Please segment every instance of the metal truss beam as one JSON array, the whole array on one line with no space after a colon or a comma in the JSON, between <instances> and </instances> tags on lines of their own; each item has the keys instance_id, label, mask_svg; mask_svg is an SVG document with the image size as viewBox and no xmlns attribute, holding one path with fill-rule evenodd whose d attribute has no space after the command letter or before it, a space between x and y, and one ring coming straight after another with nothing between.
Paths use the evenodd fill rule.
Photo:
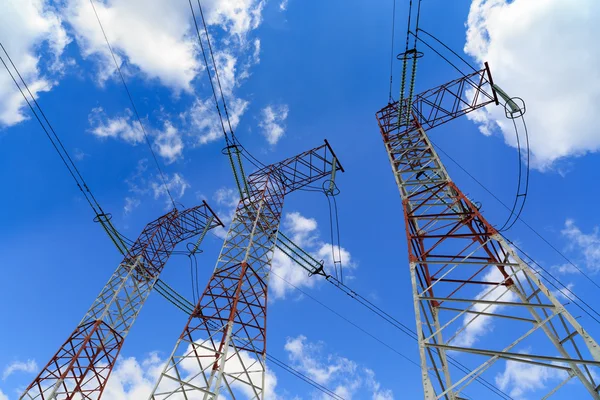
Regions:
<instances>
[{"instance_id":1,"label":"metal truss beam","mask_svg":"<svg viewBox=\"0 0 600 400\"><path fill-rule=\"evenodd\" d=\"M172 252L177 244L222 224L207 204L202 205L183 211L174 210L148 224L142 232L80 323L70 336L26 390L20 399L31 399L42 400L99 399L102 395L107 381L128 333Z\"/></svg>"},{"instance_id":2,"label":"metal truss beam","mask_svg":"<svg viewBox=\"0 0 600 400\"><path fill-rule=\"evenodd\" d=\"M499 104L497 96L489 67L486 62L485 68L426 91L415 96L411 103L411 114L403 113L402 124L398 125L398 114L400 110L399 101L391 103L379 111L378 115L385 116L385 118L380 118L380 123L387 123L393 120L394 127L385 127L386 133L391 128L403 130L411 130L416 129L417 124L427 130L431 129L490 104ZM403 104L409 103L405 99Z\"/></svg>"}]
</instances>

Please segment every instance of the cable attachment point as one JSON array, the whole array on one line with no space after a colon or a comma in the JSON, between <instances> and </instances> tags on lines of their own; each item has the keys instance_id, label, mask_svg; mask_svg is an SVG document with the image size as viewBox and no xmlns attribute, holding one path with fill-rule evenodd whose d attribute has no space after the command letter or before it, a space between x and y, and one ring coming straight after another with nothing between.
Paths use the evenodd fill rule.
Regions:
<instances>
[{"instance_id":1,"label":"cable attachment point","mask_svg":"<svg viewBox=\"0 0 600 400\"><path fill-rule=\"evenodd\" d=\"M340 189L338 188L336 183L333 180L329 179L323 182L322 187L322 188L324 192L327 196L336 196L340 193Z\"/></svg>"},{"instance_id":2,"label":"cable attachment point","mask_svg":"<svg viewBox=\"0 0 600 400\"><path fill-rule=\"evenodd\" d=\"M112 214L110 213L99 213L101 214L96 214L96 215L93 220L93 222L102 224L107 223L112 219Z\"/></svg>"},{"instance_id":3,"label":"cable attachment point","mask_svg":"<svg viewBox=\"0 0 600 400\"><path fill-rule=\"evenodd\" d=\"M203 253L203 251L202 249L198 249L195 243L191 242L186 243L186 247L188 251L190 256L197 254Z\"/></svg>"},{"instance_id":4,"label":"cable attachment point","mask_svg":"<svg viewBox=\"0 0 600 400\"><path fill-rule=\"evenodd\" d=\"M309 277L311 277L315 275L320 275L327 278L329 276L325 273L324 268L324 260L321 260L320 262L320 266L313 272L309 272Z\"/></svg>"},{"instance_id":5,"label":"cable attachment point","mask_svg":"<svg viewBox=\"0 0 600 400\"><path fill-rule=\"evenodd\" d=\"M231 145L224 147L221 151L223 155L240 154L241 152L238 145L234 144L232 145Z\"/></svg>"},{"instance_id":6,"label":"cable attachment point","mask_svg":"<svg viewBox=\"0 0 600 400\"><path fill-rule=\"evenodd\" d=\"M505 102L504 109L505 107L505 114L508 119L515 119L520 117L524 115L526 111L525 103L523 99L519 97L511 97L503 90L496 84L492 84L492 88Z\"/></svg>"},{"instance_id":7,"label":"cable attachment point","mask_svg":"<svg viewBox=\"0 0 600 400\"><path fill-rule=\"evenodd\" d=\"M525 103L523 99L519 97L512 97L504 104L505 114L508 119L515 119L520 117L524 115L526 111L526 107Z\"/></svg>"},{"instance_id":8,"label":"cable attachment point","mask_svg":"<svg viewBox=\"0 0 600 400\"><path fill-rule=\"evenodd\" d=\"M401 61L407 60L418 59L424 57L424 53L413 48L405 52L398 54L396 58Z\"/></svg>"}]
</instances>

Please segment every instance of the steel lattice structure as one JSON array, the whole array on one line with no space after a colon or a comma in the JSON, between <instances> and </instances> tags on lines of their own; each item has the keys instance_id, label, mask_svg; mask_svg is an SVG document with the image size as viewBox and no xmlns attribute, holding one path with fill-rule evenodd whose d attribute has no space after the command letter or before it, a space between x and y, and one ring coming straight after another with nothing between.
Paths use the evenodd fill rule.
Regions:
<instances>
[{"instance_id":1,"label":"steel lattice structure","mask_svg":"<svg viewBox=\"0 0 600 400\"><path fill-rule=\"evenodd\" d=\"M202 399L241 398L240 393L251 399L265 399L265 373L267 290L271 261L277 237L284 199L287 194L328 176L338 169L343 171L328 143L278 163L267 166L250 175L247 180L248 186L239 203L212 276L192 315L189 319L151 395L152 399Z\"/></svg>"},{"instance_id":2,"label":"steel lattice structure","mask_svg":"<svg viewBox=\"0 0 600 400\"><path fill-rule=\"evenodd\" d=\"M407 100L388 105L377 113L377 119L403 203L415 311L425 399L460 399L464 388L484 374L498 373L500 366L495 363L500 360L544 367L557 371L558 384L551 389L545 398L553 394L574 377L581 383L578 390L600 400L598 381L600 361L600 349L596 341L589 335L543 283L539 274L526 263L451 180L425 131L497 100L487 65L482 70L416 96L412 104ZM447 352L453 352L469 369L450 368L447 358ZM491 335L488 330L500 331L501 335Z\"/></svg>"},{"instance_id":3,"label":"steel lattice structure","mask_svg":"<svg viewBox=\"0 0 600 400\"><path fill-rule=\"evenodd\" d=\"M127 335L136 318L176 245L222 224L207 204L202 205L183 211L174 210L148 224L127 254L80 323L70 336L26 390L21 399L57 400L80 399L99 399L101 395Z\"/></svg>"}]
</instances>

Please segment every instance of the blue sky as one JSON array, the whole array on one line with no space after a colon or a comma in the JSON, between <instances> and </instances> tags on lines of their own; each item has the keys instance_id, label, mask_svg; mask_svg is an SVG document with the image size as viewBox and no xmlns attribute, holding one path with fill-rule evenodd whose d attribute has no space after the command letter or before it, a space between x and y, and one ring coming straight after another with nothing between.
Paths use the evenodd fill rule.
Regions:
<instances>
[{"instance_id":1,"label":"blue sky","mask_svg":"<svg viewBox=\"0 0 600 400\"><path fill-rule=\"evenodd\" d=\"M410 327L414 323L401 204L375 120L375 112L387 104L392 2L346 1L206 1L206 10L232 114L239 120L235 131L245 146L265 163L276 162L329 140L347 171L338 178L341 242L346 254L346 275L351 286ZM527 101L533 155L530 192L523 218L597 281L600 268L600 220L594 206L600 193L598 179L600 138L595 110L600 98L600 78L593 70L600 53L592 44L600 7L589 0L575 6L568 1L432 0L423 2L422 25L460 53L464 47L473 63L489 61L497 84ZM14 399L71 333L120 261L120 256L103 232L35 120L20 103L4 69L0 73L0 177L5 193L0 199L0 311L0 399ZM125 92L118 81L87 1L5 0L8 12L0 14L0 39L38 94L39 101L103 208L112 213L116 227L134 239L146 223L169 211L151 156L135 124ZM112 1L98 5L108 36L116 50L135 101L176 199L188 208L206 199L226 222L232 213L234 183L227 159L220 152L225 143L213 126L216 117L203 64L195 46L187 2ZM352 399L420 398L422 392L419 369L273 276L269 320L269 352ZM478 114L478 121L463 118L432 131L431 138L505 202L513 200L518 155L497 109ZM112 397L122 398L116 381L122 382L128 395L153 383L152 375L171 351L187 317L154 292L147 301L126 342L113 378ZM418 361L416 344L316 277L308 279L294 272L294 266L277 257L274 270L410 358ZM286 198L282 228L316 255L330 244L327 199L318 193L297 192ZM592 305L597 305L597 290L580 275L565 271L563 260L520 222L507 234ZM483 203L484 217L501 224L507 212L450 160L442 157L452 178L469 196ZM418 91L455 79L456 73L427 50L418 70ZM188 257L173 255L161 277L191 298ZM318 398L307 385L273 366L277 381L275 392L283 398ZM199 256L201 288L211 272L223 240L211 234ZM513 379L500 368L498 384L517 398L534 398L542 387ZM398 2L397 53L405 33L406 3ZM584 315L579 320L595 337L600 337L599 325ZM554 379L537 371L527 371L543 386ZM486 394L475 386L467 392L474 398ZM482 125L492 130L490 135L481 134Z\"/></svg>"}]
</instances>

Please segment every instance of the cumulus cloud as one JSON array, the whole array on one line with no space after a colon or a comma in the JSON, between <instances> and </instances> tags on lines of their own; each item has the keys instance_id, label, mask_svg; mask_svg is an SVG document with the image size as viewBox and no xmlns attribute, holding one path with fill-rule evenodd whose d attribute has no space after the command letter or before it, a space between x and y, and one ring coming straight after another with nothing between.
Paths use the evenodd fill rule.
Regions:
<instances>
[{"instance_id":1,"label":"cumulus cloud","mask_svg":"<svg viewBox=\"0 0 600 400\"><path fill-rule=\"evenodd\" d=\"M230 34L236 36L239 40L244 41L249 32L257 28L262 21L262 11L265 4L265 0L212 0L204 2L203 6L205 10L206 21L210 25L217 25Z\"/></svg>"},{"instance_id":2,"label":"cumulus cloud","mask_svg":"<svg viewBox=\"0 0 600 400\"><path fill-rule=\"evenodd\" d=\"M1 389L0 391L0 400L8 400L8 396L3 393Z\"/></svg>"},{"instance_id":3,"label":"cumulus cloud","mask_svg":"<svg viewBox=\"0 0 600 400\"><path fill-rule=\"evenodd\" d=\"M532 166L541 170L552 168L558 160L573 156L578 156L600 149L600 137L595 130L600 121L595 107L600 101L600 76L595 67L600 61L600 53L594 39L600 35L600 2L593 0L583 0L576 2L568 0L473 0L468 17L465 51L480 63L489 61L494 79L509 95L522 97L527 102L527 112L525 116L529 129L531 150L533 155ZM498 106L470 114L470 118L481 124L483 133L499 129L510 146L516 147L514 127L504 116L504 110Z\"/></svg>"},{"instance_id":4,"label":"cumulus cloud","mask_svg":"<svg viewBox=\"0 0 600 400\"><path fill-rule=\"evenodd\" d=\"M192 91L191 83L200 69L200 65L196 58L196 44L194 36L190 34L191 26L189 7L186 2L164 2L157 0L114 0L107 2L93 2L115 53L119 55L119 63L126 63L133 68L138 70L148 79L157 79L164 85L178 91ZM63 10L63 14L73 30L83 57L97 59L99 68L98 74L99 82L103 82L115 72L115 66L89 1L85 0L67 0Z\"/></svg>"},{"instance_id":5,"label":"cumulus cloud","mask_svg":"<svg viewBox=\"0 0 600 400\"><path fill-rule=\"evenodd\" d=\"M61 57L70 40L63 26L61 16L45 0L8 0L3 2L0 17L0 37L7 40L2 43L16 65L32 93L36 98L43 92L50 91L57 83L57 79L63 68ZM26 119L23 107L27 105L7 72L3 71L0 75L0 127L6 127L14 125ZM2 57L8 63L4 53Z\"/></svg>"},{"instance_id":6,"label":"cumulus cloud","mask_svg":"<svg viewBox=\"0 0 600 400\"><path fill-rule=\"evenodd\" d=\"M285 122L288 116L289 108L286 104L274 106L270 104L261 111L261 120L259 125L262 129L262 133L265 137L270 145L275 145L285 133Z\"/></svg>"},{"instance_id":7,"label":"cumulus cloud","mask_svg":"<svg viewBox=\"0 0 600 400\"><path fill-rule=\"evenodd\" d=\"M171 175L164 173L164 184L162 175L158 173L154 175L148 173L148 159L142 159L138 161L135 171L125 181L128 187L129 195L125 196L123 212L126 216L141 204L141 198L148 196L153 196L155 200L163 199L165 202L165 209L168 210L172 208L172 203L168 191L176 202L183 197L190 185L181 174L177 173Z\"/></svg>"},{"instance_id":8,"label":"cumulus cloud","mask_svg":"<svg viewBox=\"0 0 600 400\"><path fill-rule=\"evenodd\" d=\"M569 248L578 251L582 254L585 266L590 270L594 272L600 271L600 233L597 227L590 233L584 233L575 223L572 219L567 219L564 228L560 233L569 240ZM569 265L564 267L565 271L571 272L575 269L573 266Z\"/></svg>"},{"instance_id":9,"label":"cumulus cloud","mask_svg":"<svg viewBox=\"0 0 600 400\"><path fill-rule=\"evenodd\" d=\"M290 212L285 215L283 225L287 232L292 233L292 240L301 247L312 243L316 239L315 235L317 228L317 221L314 219L305 217L298 212Z\"/></svg>"},{"instance_id":10,"label":"cumulus cloud","mask_svg":"<svg viewBox=\"0 0 600 400\"><path fill-rule=\"evenodd\" d=\"M171 163L178 159L182 154L184 146L180 133L168 120L164 124L164 129L156 133L156 138L155 143L158 149L159 155L165 159L167 163Z\"/></svg>"},{"instance_id":11,"label":"cumulus cloud","mask_svg":"<svg viewBox=\"0 0 600 400\"><path fill-rule=\"evenodd\" d=\"M327 353L323 342L310 342L304 334L299 336L287 339L284 347L292 366L315 381L330 388L339 396L346 399L351 399L355 396L362 398L370 397L375 400L390 400L394 398L391 390L382 388L381 384L376 380L374 371L359 364L352 360L335 354Z\"/></svg>"},{"instance_id":12,"label":"cumulus cloud","mask_svg":"<svg viewBox=\"0 0 600 400\"><path fill-rule=\"evenodd\" d=\"M344 270L344 278L351 277L350 273L358 266L353 260L349 251L321 240L316 219L305 217L296 211L284 215L281 230L296 244L312 255L316 260L322 260L325 272L335 276L335 269L338 265L334 266L333 257L335 251L336 259L340 257ZM308 288L313 287L321 281L318 276L308 276L307 272L299 266L280 250L276 249L273 257L271 270L273 275L269 282L270 300L283 299L293 288L290 284L295 286Z\"/></svg>"},{"instance_id":13,"label":"cumulus cloud","mask_svg":"<svg viewBox=\"0 0 600 400\"><path fill-rule=\"evenodd\" d=\"M516 399L523 399L527 393L533 393L545 389L548 384L554 381L557 383L567 377L567 372L546 367L514 361L506 361L504 371L496 376L495 382L501 390L509 390L510 396ZM527 352L521 352L523 355ZM544 395L540 393L540 397Z\"/></svg>"},{"instance_id":14,"label":"cumulus cloud","mask_svg":"<svg viewBox=\"0 0 600 400\"><path fill-rule=\"evenodd\" d=\"M25 362L17 361L10 364L3 370L2 376L2 380L5 380L15 372L19 372L34 373L38 371L38 366L35 360L29 360Z\"/></svg>"},{"instance_id":15,"label":"cumulus cloud","mask_svg":"<svg viewBox=\"0 0 600 400\"><path fill-rule=\"evenodd\" d=\"M166 209L170 209L172 206L171 199L169 196L169 192L174 200L181 199L190 185L183 177L180 173L173 173L170 178L165 173L165 181L163 182L162 178L158 175L156 180L150 183L153 191L154 198L157 199L163 198L166 205Z\"/></svg>"},{"instance_id":16,"label":"cumulus cloud","mask_svg":"<svg viewBox=\"0 0 600 400\"><path fill-rule=\"evenodd\" d=\"M182 114L182 118L188 122L189 129L189 133L195 145L201 145L216 141L223 137L223 126L222 126L212 98L202 100L198 99L186 113ZM237 127L241 118L248 106L248 102L239 98L231 98L228 102L228 109L231 125L234 131ZM225 128L228 133L229 127L225 121Z\"/></svg>"},{"instance_id":17,"label":"cumulus cloud","mask_svg":"<svg viewBox=\"0 0 600 400\"><path fill-rule=\"evenodd\" d=\"M133 197L129 197L129 196L125 198L125 204L123 208L124 214L127 215L131 213L134 209L138 207L141 203L140 199Z\"/></svg>"},{"instance_id":18,"label":"cumulus cloud","mask_svg":"<svg viewBox=\"0 0 600 400\"><path fill-rule=\"evenodd\" d=\"M105 112L102 107L95 107L91 112L88 117L91 133L100 138L109 138L120 139L130 144L136 145L145 141L144 135L144 131L131 110L126 109L124 113L111 118ZM154 137L154 144L158 153L165 161L168 164L172 163L181 157L183 153L184 145L180 131L170 121L166 120L163 123L163 130L151 127L148 121L143 122L145 131L148 136Z\"/></svg>"},{"instance_id":19,"label":"cumulus cloud","mask_svg":"<svg viewBox=\"0 0 600 400\"><path fill-rule=\"evenodd\" d=\"M108 398L116 400L137 399L148 398L162 370L164 360L160 359L157 352L151 353L140 362L135 357L121 358L118 361L107 384L104 395Z\"/></svg>"},{"instance_id":20,"label":"cumulus cloud","mask_svg":"<svg viewBox=\"0 0 600 400\"><path fill-rule=\"evenodd\" d=\"M97 107L92 109L88 117L88 121L91 127L90 132L100 138L119 138L131 144L141 143L144 139L143 132L137 121L133 120L133 114L130 109L126 109L124 115L109 118L102 107Z\"/></svg>"},{"instance_id":21,"label":"cumulus cloud","mask_svg":"<svg viewBox=\"0 0 600 400\"><path fill-rule=\"evenodd\" d=\"M130 73L138 71L151 80L156 80L177 92L182 91L193 92L192 82L203 68L198 56L197 38L188 2L165 2L158 0L114 0L106 2L95 1L95 7L120 64ZM259 26L262 20L262 11L265 1L249 0L211 0L202 3L207 25L220 27L225 34L224 41L239 47L245 46L248 34ZM68 0L62 11L73 30L83 56L97 61L99 82L102 83L115 72L115 67L92 8L87 0ZM226 87L236 58L225 52L217 52L216 56Z\"/></svg>"}]
</instances>

